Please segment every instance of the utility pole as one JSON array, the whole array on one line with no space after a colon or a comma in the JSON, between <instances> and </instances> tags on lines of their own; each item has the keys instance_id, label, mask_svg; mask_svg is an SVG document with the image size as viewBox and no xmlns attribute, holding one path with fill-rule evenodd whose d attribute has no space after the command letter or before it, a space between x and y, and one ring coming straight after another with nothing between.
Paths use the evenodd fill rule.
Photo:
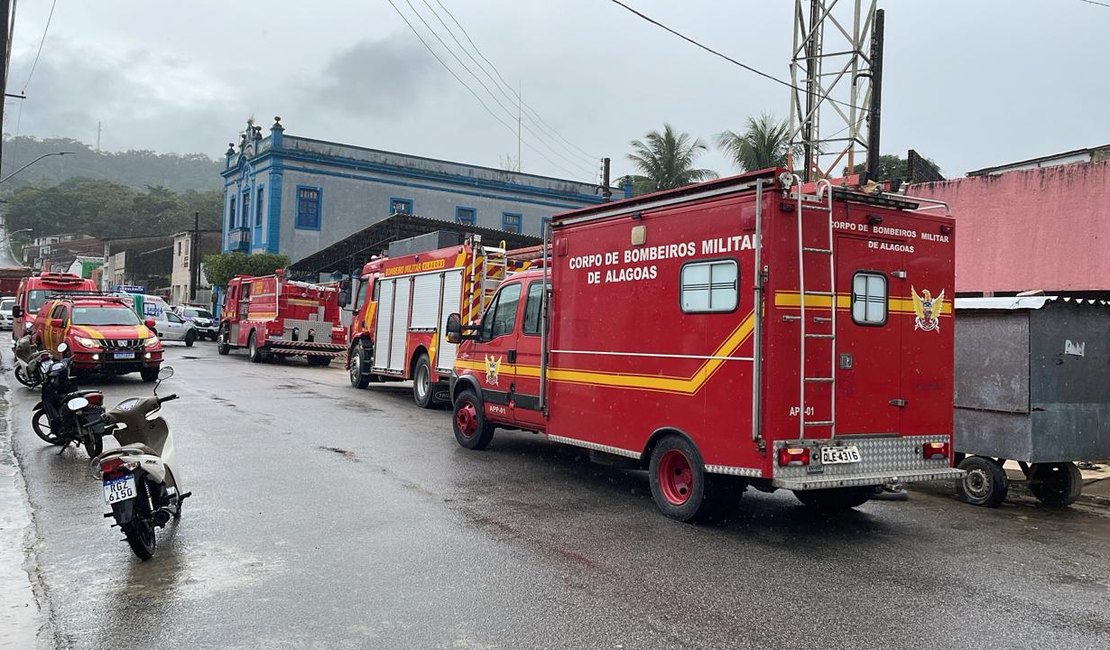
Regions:
<instances>
[{"instance_id":1,"label":"utility pole","mask_svg":"<svg viewBox=\"0 0 1110 650\"><path fill-rule=\"evenodd\" d=\"M884 9L878 9L875 13L874 23L871 36L871 83L870 114L868 120L867 175L869 180L878 180L880 149L881 103L885 13Z\"/></svg>"},{"instance_id":2,"label":"utility pole","mask_svg":"<svg viewBox=\"0 0 1110 650\"><path fill-rule=\"evenodd\" d=\"M518 91L517 95L518 99L518 113L517 136L517 145L518 149L517 164L517 172L522 172L521 149L522 110L522 96L521 98L522 91L521 82L518 80Z\"/></svg>"},{"instance_id":3,"label":"utility pole","mask_svg":"<svg viewBox=\"0 0 1110 650\"><path fill-rule=\"evenodd\" d=\"M96 150L95 148L96 153L100 153L101 143L102 126L102 122L98 121L97 137L96 144Z\"/></svg>"},{"instance_id":4,"label":"utility pole","mask_svg":"<svg viewBox=\"0 0 1110 650\"><path fill-rule=\"evenodd\" d=\"M200 247L199 211L194 213L194 227L190 243L190 279L189 300L191 303L196 302L197 290L199 282L200 272L200 259L199 261Z\"/></svg>"},{"instance_id":5,"label":"utility pole","mask_svg":"<svg viewBox=\"0 0 1110 650\"><path fill-rule=\"evenodd\" d=\"M605 203L611 200L610 177L610 170L611 160L608 156L602 159L602 170L601 189L602 199Z\"/></svg>"},{"instance_id":6,"label":"utility pole","mask_svg":"<svg viewBox=\"0 0 1110 650\"><path fill-rule=\"evenodd\" d=\"M0 93L6 97L10 49L11 21L11 0L0 0L0 24L2 28L0 32L0 55L4 58L0 66ZM0 97L0 132L2 132L4 102ZM3 142L2 133L0 133L0 161L3 161Z\"/></svg>"}]
</instances>

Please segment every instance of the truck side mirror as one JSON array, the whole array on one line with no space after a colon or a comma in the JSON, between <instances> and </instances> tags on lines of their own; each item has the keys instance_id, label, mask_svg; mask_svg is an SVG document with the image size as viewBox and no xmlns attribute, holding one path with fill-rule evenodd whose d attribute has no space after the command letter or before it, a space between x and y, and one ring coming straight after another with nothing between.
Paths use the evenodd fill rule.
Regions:
<instances>
[{"instance_id":1,"label":"truck side mirror","mask_svg":"<svg viewBox=\"0 0 1110 650\"><path fill-rule=\"evenodd\" d=\"M351 283L350 279L344 279L338 282L339 293L338 294L338 305L341 307L347 307L350 302L350 293Z\"/></svg>"},{"instance_id":2,"label":"truck side mirror","mask_svg":"<svg viewBox=\"0 0 1110 650\"><path fill-rule=\"evenodd\" d=\"M60 328L64 327L64 320L60 318L52 318L50 322L52 327L56 328Z\"/></svg>"},{"instance_id":3,"label":"truck side mirror","mask_svg":"<svg viewBox=\"0 0 1110 650\"><path fill-rule=\"evenodd\" d=\"M145 320L144 321L144 325L149 329L154 329L156 324L154 320L149 318Z\"/></svg>"},{"instance_id":4,"label":"truck side mirror","mask_svg":"<svg viewBox=\"0 0 1110 650\"><path fill-rule=\"evenodd\" d=\"M22 316L24 312L22 307L18 305L14 305L12 309L12 314L13 318L18 318Z\"/></svg>"},{"instance_id":5,"label":"truck side mirror","mask_svg":"<svg viewBox=\"0 0 1110 650\"><path fill-rule=\"evenodd\" d=\"M446 338L449 343L457 344L462 341L462 327L460 315L457 313L453 313L448 316L446 324Z\"/></svg>"}]
</instances>

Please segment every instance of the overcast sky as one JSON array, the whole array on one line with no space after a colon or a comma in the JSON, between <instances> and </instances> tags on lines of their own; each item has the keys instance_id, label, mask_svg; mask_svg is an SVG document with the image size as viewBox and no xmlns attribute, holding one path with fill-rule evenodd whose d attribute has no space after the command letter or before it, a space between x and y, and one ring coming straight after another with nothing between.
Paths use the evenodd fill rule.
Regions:
<instances>
[{"instance_id":1,"label":"overcast sky","mask_svg":"<svg viewBox=\"0 0 1110 650\"><path fill-rule=\"evenodd\" d=\"M463 43L468 42L440 7L449 9L510 85L520 85L524 101L571 145L549 143L558 156L526 127L523 133L523 171L589 180L595 172L594 156L614 158L614 176L631 171L625 159L629 141L668 122L711 143L716 132L742 128L745 117L765 111L786 118L790 90L717 59L641 20L607 0L393 0L444 59L511 128L499 123L435 60L385 0L320 0L312 3L281 0L59 0L39 61L26 89L27 101L7 100L3 130L8 134L75 138L94 145L98 121L103 123L102 149L139 149L220 156L252 114L266 128L278 114L290 134L496 167L516 152L515 115L506 114L430 35L413 8L455 46L428 7L437 9ZM911 147L937 161L948 177L994 164L1110 142L1110 8L1077 0L887 0L882 150L902 155ZM626 0L630 5L756 68L787 79L791 43L793 2L741 0ZM50 0L18 0L9 92L19 93L27 82L51 4ZM734 171L726 158L713 147L698 162L723 174ZM546 127L531 123L533 131L547 136ZM493 90L512 113L513 102Z\"/></svg>"}]
</instances>

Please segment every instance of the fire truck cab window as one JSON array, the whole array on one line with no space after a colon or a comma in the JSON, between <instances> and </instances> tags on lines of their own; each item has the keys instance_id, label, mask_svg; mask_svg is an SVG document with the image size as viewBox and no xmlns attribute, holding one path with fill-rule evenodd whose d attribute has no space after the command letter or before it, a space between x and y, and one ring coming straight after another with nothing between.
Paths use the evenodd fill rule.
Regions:
<instances>
[{"instance_id":1,"label":"fire truck cab window","mask_svg":"<svg viewBox=\"0 0 1110 650\"><path fill-rule=\"evenodd\" d=\"M538 281L530 284L526 300L522 328L522 333L526 335L539 335L541 324L540 322L542 292L543 290L543 282Z\"/></svg>"},{"instance_id":2,"label":"fire truck cab window","mask_svg":"<svg viewBox=\"0 0 1110 650\"><path fill-rule=\"evenodd\" d=\"M735 260L723 260L711 262L690 263L683 266L681 271L680 294L680 303L683 312L694 313L731 312L738 306L738 268Z\"/></svg>"},{"instance_id":3,"label":"fire truck cab window","mask_svg":"<svg viewBox=\"0 0 1110 650\"><path fill-rule=\"evenodd\" d=\"M356 310L363 304L369 283L364 280L359 283L354 302L352 304L351 309Z\"/></svg>"},{"instance_id":4,"label":"fire truck cab window","mask_svg":"<svg viewBox=\"0 0 1110 650\"><path fill-rule=\"evenodd\" d=\"M489 340L513 332L521 290L521 286L518 282L503 287L499 292L490 308L486 312L482 325L482 340Z\"/></svg>"},{"instance_id":5,"label":"fire truck cab window","mask_svg":"<svg viewBox=\"0 0 1110 650\"><path fill-rule=\"evenodd\" d=\"M853 275L851 309L853 322L862 325L882 325L886 323L887 317L887 281L884 275L872 272L858 272Z\"/></svg>"}]
</instances>

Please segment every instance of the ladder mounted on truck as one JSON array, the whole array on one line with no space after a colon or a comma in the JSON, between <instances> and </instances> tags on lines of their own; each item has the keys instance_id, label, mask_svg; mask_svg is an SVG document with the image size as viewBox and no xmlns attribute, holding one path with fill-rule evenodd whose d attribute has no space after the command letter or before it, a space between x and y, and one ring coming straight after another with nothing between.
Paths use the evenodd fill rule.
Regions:
<instances>
[{"instance_id":1,"label":"ladder mounted on truck","mask_svg":"<svg viewBox=\"0 0 1110 650\"><path fill-rule=\"evenodd\" d=\"M836 344L837 312L836 270L834 252L833 211L833 191L831 183L824 179L817 181L815 195L804 195L801 178L795 175L796 198L797 246L799 298L799 383L798 396L799 439L805 439L808 427L828 427L830 439L836 437L835 421L837 352ZM828 417L822 420L807 419L807 387L822 385L828 386ZM827 259L828 274L817 279L815 288L808 287L806 281L806 261L809 256L819 256ZM808 341L827 341L830 349L828 363L808 364L807 345ZM812 316L813 325L828 325L828 330L823 327L811 327L807 313L807 299L813 297L818 305L823 303L822 297L829 301L829 316ZM819 216L822 220L812 226L824 234L822 243L807 245L807 213L809 222Z\"/></svg>"}]
</instances>

